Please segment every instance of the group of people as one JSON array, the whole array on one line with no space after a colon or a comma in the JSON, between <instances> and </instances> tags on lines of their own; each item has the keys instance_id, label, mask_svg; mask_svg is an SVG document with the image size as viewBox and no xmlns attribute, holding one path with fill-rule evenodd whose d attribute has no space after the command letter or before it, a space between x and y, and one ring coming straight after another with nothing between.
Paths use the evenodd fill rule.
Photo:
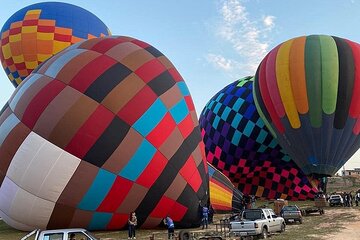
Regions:
<instances>
[{"instance_id":1,"label":"group of people","mask_svg":"<svg viewBox=\"0 0 360 240\"><path fill-rule=\"evenodd\" d=\"M360 190L356 192L354 196L353 196L351 192L344 192L340 194L343 200L343 205L346 207L352 207L353 205L353 201L355 202L355 206L359 206L360 200ZM330 195L327 195L326 197L328 201Z\"/></svg>"},{"instance_id":2,"label":"group of people","mask_svg":"<svg viewBox=\"0 0 360 240\"><path fill-rule=\"evenodd\" d=\"M213 213L214 213L213 209L211 205L209 207L205 205L203 207L200 202L199 206L199 210L201 214L201 217L202 229L207 228L209 223L212 223L213 219ZM136 231L135 231L137 224L137 219L136 214L135 212L131 212L128 219L128 239L136 239ZM163 220L164 225L167 227L168 233L168 239L173 239L174 237L174 231L175 225L173 219L172 220L170 216L166 216Z\"/></svg>"},{"instance_id":3,"label":"group of people","mask_svg":"<svg viewBox=\"0 0 360 240\"><path fill-rule=\"evenodd\" d=\"M131 213L130 213L128 221L128 239L136 239L136 231L135 231L137 224L137 219L136 214L137 213L133 212ZM174 222L168 215L167 217L163 219L163 222L166 227L167 227L168 231L168 239L172 239L174 236L174 229L175 227Z\"/></svg>"}]
</instances>

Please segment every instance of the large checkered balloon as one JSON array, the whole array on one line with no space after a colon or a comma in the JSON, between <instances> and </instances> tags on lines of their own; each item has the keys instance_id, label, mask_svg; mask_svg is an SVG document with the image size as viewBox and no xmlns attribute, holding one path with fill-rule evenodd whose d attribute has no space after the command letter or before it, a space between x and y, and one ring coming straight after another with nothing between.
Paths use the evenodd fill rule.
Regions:
<instances>
[{"instance_id":1,"label":"large checkered balloon","mask_svg":"<svg viewBox=\"0 0 360 240\"><path fill-rule=\"evenodd\" d=\"M282 150L265 126L257 111L254 103L252 91L253 85L253 77L247 77L234 82L230 84L216 94L207 104L203 110L200 117L200 127L202 132L207 161L228 176L233 183L237 185L239 190L247 195L254 195L271 199L281 198L285 199L294 200L312 198L317 191L315 181L306 177L291 159Z\"/></svg>"},{"instance_id":2,"label":"large checkered balloon","mask_svg":"<svg viewBox=\"0 0 360 240\"><path fill-rule=\"evenodd\" d=\"M153 227L159 225L165 216L170 215L178 226L188 227L199 225L198 202L208 202L208 186L207 167L197 118L192 100L185 82L170 61L159 51L147 43L128 37L107 37L92 39L78 43L57 54L41 65L17 88L0 115L0 184L0 215L9 225L22 230L42 228L84 227L88 229L119 229L127 226L129 212L136 211L139 227Z\"/></svg>"},{"instance_id":3,"label":"large checkered balloon","mask_svg":"<svg viewBox=\"0 0 360 240\"><path fill-rule=\"evenodd\" d=\"M1 40L0 57L3 67L11 82L16 87L40 64L52 56L70 45L85 39L94 38L111 34L103 22L93 14L84 9L70 4L58 2L45 2L31 5L20 10L11 16L4 25L0 33Z\"/></svg>"}]
</instances>

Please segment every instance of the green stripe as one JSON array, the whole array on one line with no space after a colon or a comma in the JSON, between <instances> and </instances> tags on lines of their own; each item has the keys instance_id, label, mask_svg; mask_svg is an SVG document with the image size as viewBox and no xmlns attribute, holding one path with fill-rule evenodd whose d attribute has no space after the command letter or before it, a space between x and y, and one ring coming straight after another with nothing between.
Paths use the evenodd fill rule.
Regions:
<instances>
[{"instance_id":1,"label":"green stripe","mask_svg":"<svg viewBox=\"0 0 360 240\"><path fill-rule=\"evenodd\" d=\"M266 118L261 108L258 103L257 97L255 93L255 89L256 89L255 85L257 84L257 81L253 81L253 97L255 105L259 115L265 124L265 125L268 129L274 138L277 138L277 136L274 130L271 125Z\"/></svg>"},{"instance_id":2,"label":"green stripe","mask_svg":"<svg viewBox=\"0 0 360 240\"><path fill-rule=\"evenodd\" d=\"M311 35L306 38L305 51L305 72L308 98L309 102L309 112L311 125L316 128L321 127L322 116L321 95L322 97L321 90L321 55L320 40L318 35Z\"/></svg>"},{"instance_id":3,"label":"green stripe","mask_svg":"<svg viewBox=\"0 0 360 240\"><path fill-rule=\"evenodd\" d=\"M237 87L241 87L246 83L250 81L253 81L254 80L254 76L249 76L242 78L236 81L238 81Z\"/></svg>"},{"instance_id":4,"label":"green stripe","mask_svg":"<svg viewBox=\"0 0 360 240\"><path fill-rule=\"evenodd\" d=\"M338 53L336 43L332 37L328 36L321 35L320 38L321 51L321 55L322 83L322 107L323 111L327 114L331 114L335 112L337 99L338 83L339 70Z\"/></svg>"}]
</instances>

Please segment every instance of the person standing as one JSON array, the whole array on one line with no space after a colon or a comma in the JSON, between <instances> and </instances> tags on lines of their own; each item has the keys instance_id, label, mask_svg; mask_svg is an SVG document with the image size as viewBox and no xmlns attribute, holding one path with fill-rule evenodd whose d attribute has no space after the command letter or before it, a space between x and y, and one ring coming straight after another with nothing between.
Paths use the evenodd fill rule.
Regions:
<instances>
[{"instance_id":1,"label":"person standing","mask_svg":"<svg viewBox=\"0 0 360 240\"><path fill-rule=\"evenodd\" d=\"M164 219L164 223L167 227L168 231L168 239L173 239L174 235L174 223L172 219L168 216Z\"/></svg>"},{"instance_id":2,"label":"person standing","mask_svg":"<svg viewBox=\"0 0 360 240\"><path fill-rule=\"evenodd\" d=\"M208 222L209 210L207 206L204 206L202 209L202 229L204 229L205 225L207 230L208 226Z\"/></svg>"},{"instance_id":3,"label":"person standing","mask_svg":"<svg viewBox=\"0 0 360 240\"><path fill-rule=\"evenodd\" d=\"M137 224L137 219L136 214L135 212L131 212L129 216L128 223L128 239L136 239L135 230L135 228Z\"/></svg>"}]
</instances>

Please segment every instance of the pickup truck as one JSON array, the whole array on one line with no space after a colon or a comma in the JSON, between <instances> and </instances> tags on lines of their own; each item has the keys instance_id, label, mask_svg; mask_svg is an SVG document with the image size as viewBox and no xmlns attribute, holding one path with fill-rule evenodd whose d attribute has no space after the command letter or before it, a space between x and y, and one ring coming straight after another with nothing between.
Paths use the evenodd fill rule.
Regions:
<instances>
[{"instance_id":1,"label":"pickup truck","mask_svg":"<svg viewBox=\"0 0 360 240\"><path fill-rule=\"evenodd\" d=\"M230 232L241 237L256 236L262 239L268 237L270 233L277 232L281 232L285 231L286 224L283 218L276 215L272 209L266 208L264 209L247 209L243 211L239 221L234 221L230 222Z\"/></svg>"},{"instance_id":2,"label":"pickup truck","mask_svg":"<svg viewBox=\"0 0 360 240\"><path fill-rule=\"evenodd\" d=\"M41 230L37 229L28 234L22 238L20 239L23 240L29 240L27 239L36 240L76 240L100 240L91 234L91 233L84 229L80 228L73 228L71 229L67 229L45 230Z\"/></svg>"}]
</instances>

